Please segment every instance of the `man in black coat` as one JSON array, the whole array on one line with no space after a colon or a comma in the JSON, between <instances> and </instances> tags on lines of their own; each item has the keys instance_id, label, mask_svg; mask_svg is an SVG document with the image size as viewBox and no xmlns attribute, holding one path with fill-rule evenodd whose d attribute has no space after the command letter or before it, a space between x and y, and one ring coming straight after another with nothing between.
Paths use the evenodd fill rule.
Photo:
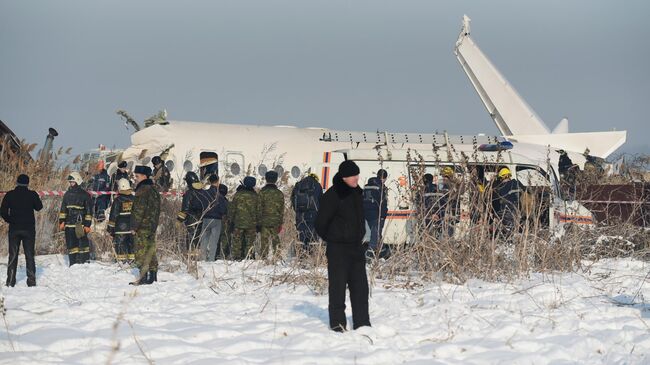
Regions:
<instances>
[{"instance_id":1,"label":"man in black coat","mask_svg":"<svg viewBox=\"0 0 650 365\"><path fill-rule=\"evenodd\" d=\"M303 244L304 251L309 252L310 243L318 240L315 230L315 222L323 190L315 174L310 174L295 184L291 194L291 203L296 215L295 221L297 230L299 234L299 239Z\"/></svg>"},{"instance_id":2,"label":"man in black coat","mask_svg":"<svg viewBox=\"0 0 650 365\"><path fill-rule=\"evenodd\" d=\"M21 242L26 260L27 286L36 286L35 270L35 222L34 211L40 211L43 207L41 200L36 192L28 189L29 179L27 175L22 174L18 177L16 188L5 195L0 206L0 212L2 217L9 225L8 235L9 251L6 286L15 286L16 280L16 274L19 250Z\"/></svg>"},{"instance_id":3,"label":"man in black coat","mask_svg":"<svg viewBox=\"0 0 650 365\"><path fill-rule=\"evenodd\" d=\"M328 261L329 295L329 306L330 328L335 331L341 332L346 329L345 303L346 285L350 291L354 329L364 326L370 326L368 307L368 300L369 292L365 264L365 253L367 248L362 242L365 232L363 197L362 190L358 185L360 169L353 161L348 160L341 163L333 181L333 185L322 197L316 221L316 231L327 243L326 253Z\"/></svg>"}]
</instances>

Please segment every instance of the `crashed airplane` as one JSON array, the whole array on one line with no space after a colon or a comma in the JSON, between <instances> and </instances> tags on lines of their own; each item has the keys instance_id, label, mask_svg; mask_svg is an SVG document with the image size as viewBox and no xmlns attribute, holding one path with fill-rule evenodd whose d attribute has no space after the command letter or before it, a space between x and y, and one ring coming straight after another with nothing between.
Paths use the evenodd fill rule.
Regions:
<instances>
[{"instance_id":1,"label":"crashed airplane","mask_svg":"<svg viewBox=\"0 0 650 365\"><path fill-rule=\"evenodd\" d=\"M137 129L131 138L132 145L123 152L120 159L128 162L131 169L134 164L148 164L155 155L162 155L173 177L175 186L180 187L186 171L197 171L203 179L212 172L218 174L226 184L235 185L246 175L261 177L270 169L277 171L285 185L291 185L309 173L317 174L324 189L330 187L337 164L346 159L353 159L361 165L363 182L382 167L390 173L387 185L392 191L389 200L389 221L384 236L387 242L398 243L409 241L408 219L414 208L409 200L411 187L415 182L412 173L414 164L425 162L425 171L440 177L440 166L453 166L459 175L466 173L458 166L463 162L471 167L481 167L488 178L492 178L498 166L508 166L517 178L553 192L548 213L550 228L560 228L567 223L591 225L593 221L593 215L576 201L568 200L560 193L558 168L559 148L567 151L572 160L582 167L586 161L582 153L587 147L593 155L605 158L625 141L625 132L568 133L566 120L553 133L484 55L469 36L469 18L465 17L460 35L455 48L455 54L503 136L453 136L446 134L336 131L323 128L299 128L292 126L268 126L168 121L165 111L147 120L143 129L123 111L117 112ZM109 168L109 174L117 168L114 162ZM421 157L420 161L411 160L416 156Z\"/></svg>"}]
</instances>

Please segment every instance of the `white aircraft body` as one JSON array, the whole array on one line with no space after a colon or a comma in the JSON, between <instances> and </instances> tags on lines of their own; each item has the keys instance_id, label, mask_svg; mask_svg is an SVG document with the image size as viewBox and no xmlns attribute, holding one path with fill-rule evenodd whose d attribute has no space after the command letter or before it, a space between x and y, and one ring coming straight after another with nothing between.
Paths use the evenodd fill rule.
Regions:
<instances>
[{"instance_id":1,"label":"white aircraft body","mask_svg":"<svg viewBox=\"0 0 650 365\"><path fill-rule=\"evenodd\" d=\"M577 202L562 196L559 188L558 159L557 149L566 149L575 163L584 164L583 150L588 147L593 155L606 157L625 141L625 132L567 133L569 122L563 121L552 133L482 53L469 36L469 19L465 18L464 26L456 46L456 55L504 137L470 136L450 136L445 134L335 131L323 128L299 128L291 126L269 126L171 121L151 125L136 132L131 136L132 146L122 152L121 160L127 160L131 169L136 164L149 164L153 156L162 155L172 175L176 189L182 189L184 176L187 171L201 172L201 153L217 153L219 166L215 172L232 188L248 175L255 176L262 187L265 172L272 169L278 171L281 177L279 186L286 190L309 173L317 174L324 189L330 188L339 163L347 158L357 161L361 168L362 184L382 167L388 171L389 205L388 223L385 228L384 238L387 243L398 244L409 242L411 238L412 214L415 208L410 200L414 182L413 169L414 164L424 163L426 171L438 176L442 165L455 166L459 178L466 178L467 174L458 167L464 161L461 152L474 157L470 164L486 166L492 171L501 166L508 166L519 181L549 188L552 192L548 215L550 228L561 230L565 223L593 225L593 215ZM483 151L476 153L476 147L481 144L493 144L507 140L514 142L512 148L498 152ZM468 226L468 212L461 213L461 226ZM117 168L114 162L109 168L109 174Z\"/></svg>"}]
</instances>

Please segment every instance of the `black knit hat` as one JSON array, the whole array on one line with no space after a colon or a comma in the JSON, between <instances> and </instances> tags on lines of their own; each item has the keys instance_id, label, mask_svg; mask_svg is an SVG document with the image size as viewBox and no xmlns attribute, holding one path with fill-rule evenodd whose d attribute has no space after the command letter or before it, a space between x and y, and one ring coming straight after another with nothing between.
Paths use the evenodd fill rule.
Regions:
<instances>
[{"instance_id":1,"label":"black knit hat","mask_svg":"<svg viewBox=\"0 0 650 365\"><path fill-rule=\"evenodd\" d=\"M384 169L379 169L377 173L377 178L382 179L386 179L388 176L388 174L386 170Z\"/></svg>"},{"instance_id":2,"label":"black knit hat","mask_svg":"<svg viewBox=\"0 0 650 365\"><path fill-rule=\"evenodd\" d=\"M211 174L208 178L208 182L211 184L215 183L215 182L219 181L219 176L218 176L215 174Z\"/></svg>"},{"instance_id":3,"label":"black knit hat","mask_svg":"<svg viewBox=\"0 0 650 365\"><path fill-rule=\"evenodd\" d=\"M125 168L127 167L127 163L126 161L122 161L118 164L118 168Z\"/></svg>"},{"instance_id":4,"label":"black knit hat","mask_svg":"<svg viewBox=\"0 0 650 365\"><path fill-rule=\"evenodd\" d=\"M154 165L157 165L163 162L160 156L154 156L151 161Z\"/></svg>"},{"instance_id":5,"label":"black knit hat","mask_svg":"<svg viewBox=\"0 0 650 365\"><path fill-rule=\"evenodd\" d=\"M28 186L30 180L28 176L24 174L22 174L18 176L17 181L16 181L18 186Z\"/></svg>"},{"instance_id":6,"label":"black knit hat","mask_svg":"<svg viewBox=\"0 0 650 365\"><path fill-rule=\"evenodd\" d=\"M341 178L349 177L358 175L360 174L360 170L358 166L354 161L350 160L345 160L347 161L344 161L339 165L338 172Z\"/></svg>"},{"instance_id":7,"label":"black knit hat","mask_svg":"<svg viewBox=\"0 0 650 365\"><path fill-rule=\"evenodd\" d=\"M220 184L218 188L219 193L223 196L225 197L228 193L228 186L224 185L225 184Z\"/></svg>"},{"instance_id":8,"label":"black knit hat","mask_svg":"<svg viewBox=\"0 0 650 365\"><path fill-rule=\"evenodd\" d=\"M148 177L150 177L152 173L152 169L150 167L142 165L139 165L135 167L134 172L136 174L140 174L145 175Z\"/></svg>"},{"instance_id":9,"label":"black knit hat","mask_svg":"<svg viewBox=\"0 0 650 365\"><path fill-rule=\"evenodd\" d=\"M266 172L265 177L266 182L269 183L273 184L277 182L278 177L278 173L276 171L272 170Z\"/></svg>"}]
</instances>

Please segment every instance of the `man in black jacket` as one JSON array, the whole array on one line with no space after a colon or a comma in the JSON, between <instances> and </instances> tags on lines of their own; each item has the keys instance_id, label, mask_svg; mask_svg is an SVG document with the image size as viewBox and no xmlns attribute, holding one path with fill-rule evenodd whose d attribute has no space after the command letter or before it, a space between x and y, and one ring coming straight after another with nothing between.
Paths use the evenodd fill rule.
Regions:
<instances>
[{"instance_id":1,"label":"man in black jacket","mask_svg":"<svg viewBox=\"0 0 650 365\"><path fill-rule=\"evenodd\" d=\"M36 286L35 270L35 222L34 211L40 211L43 207L42 203L37 193L28 189L29 179L27 175L21 174L17 180L17 185L15 189L7 193L3 199L0 208L1 216L9 225L8 237L9 249L9 255L6 285L13 287L16 282L16 274L19 250L21 242L26 260L27 286Z\"/></svg>"},{"instance_id":2,"label":"man in black jacket","mask_svg":"<svg viewBox=\"0 0 650 365\"><path fill-rule=\"evenodd\" d=\"M365 264L365 256L366 248L362 242L365 232L363 197L362 190L358 185L360 169L353 161L348 160L341 163L333 181L333 185L322 197L318 214L316 220L316 231L327 243L326 253L328 261L329 295L329 306L330 328L335 331L341 332L346 329L345 303L346 287L349 287L352 309L354 329L364 326L370 326L368 307L368 298L369 292Z\"/></svg>"}]
</instances>

